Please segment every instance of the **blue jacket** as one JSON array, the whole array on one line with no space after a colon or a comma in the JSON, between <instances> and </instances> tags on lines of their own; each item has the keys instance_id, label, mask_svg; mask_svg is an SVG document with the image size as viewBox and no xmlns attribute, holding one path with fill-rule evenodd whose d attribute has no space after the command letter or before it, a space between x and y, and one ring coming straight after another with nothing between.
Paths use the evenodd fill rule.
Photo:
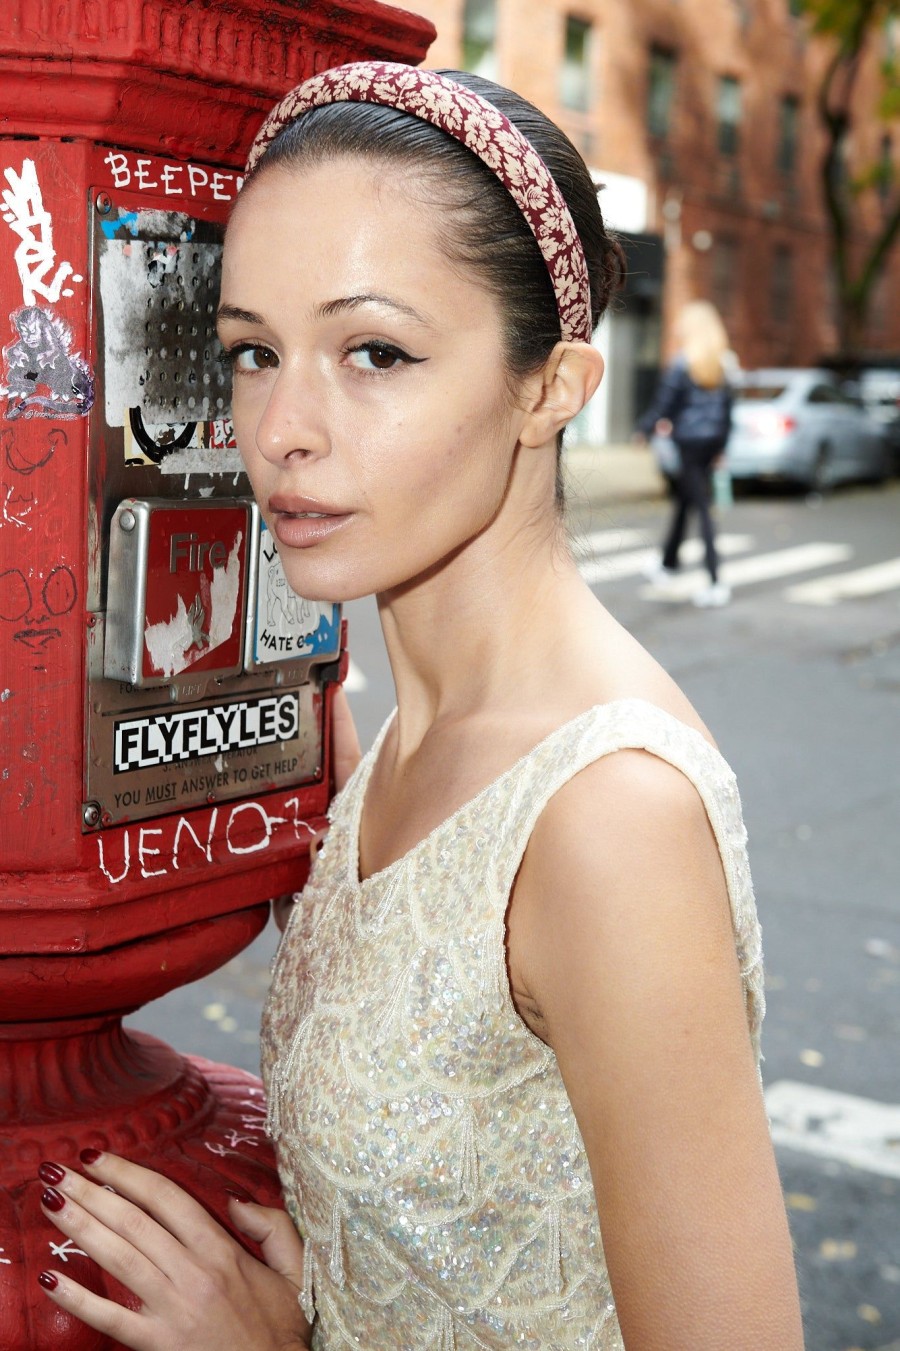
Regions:
<instances>
[{"instance_id":1,"label":"blue jacket","mask_svg":"<svg viewBox=\"0 0 900 1351\"><path fill-rule=\"evenodd\" d=\"M646 435L651 436L656 423L662 419L669 419L673 424L672 440L679 446L692 443L716 443L724 448L731 427L732 391L727 381L712 389L697 385L690 376L684 358L678 358L667 369L662 376L651 407L638 421L638 428Z\"/></svg>"}]
</instances>

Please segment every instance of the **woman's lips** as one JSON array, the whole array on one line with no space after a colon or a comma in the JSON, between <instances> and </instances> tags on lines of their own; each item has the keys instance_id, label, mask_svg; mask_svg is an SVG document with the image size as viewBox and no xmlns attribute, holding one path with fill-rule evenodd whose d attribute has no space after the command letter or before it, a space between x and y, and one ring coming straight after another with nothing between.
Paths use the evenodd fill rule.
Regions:
<instances>
[{"instance_id":1,"label":"woman's lips","mask_svg":"<svg viewBox=\"0 0 900 1351\"><path fill-rule=\"evenodd\" d=\"M290 499L275 497L269 503L273 532L281 544L293 548L309 548L331 537L348 523L354 513L328 507L308 499Z\"/></svg>"}]
</instances>

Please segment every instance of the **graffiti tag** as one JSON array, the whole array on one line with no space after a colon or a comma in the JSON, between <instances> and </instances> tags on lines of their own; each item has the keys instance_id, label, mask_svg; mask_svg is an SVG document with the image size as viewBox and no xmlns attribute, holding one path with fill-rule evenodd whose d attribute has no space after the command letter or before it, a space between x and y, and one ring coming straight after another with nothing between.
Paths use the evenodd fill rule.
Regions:
<instances>
[{"instance_id":1,"label":"graffiti tag","mask_svg":"<svg viewBox=\"0 0 900 1351\"><path fill-rule=\"evenodd\" d=\"M66 281L81 282L83 278L68 261L62 260L57 264L53 240L51 216L44 206L34 160L25 159L20 174L10 167L4 171L8 186L0 195L0 214L21 241L14 255L22 286L25 305L34 305L39 297L50 303L57 303L61 296L73 296L73 288L65 286Z\"/></svg>"},{"instance_id":2,"label":"graffiti tag","mask_svg":"<svg viewBox=\"0 0 900 1351\"><path fill-rule=\"evenodd\" d=\"M182 816L159 827L137 827L136 832L136 849L132 852L132 832L127 827L122 834L122 855L114 864L108 857L103 834L96 835L99 868L112 886L123 882L136 862L141 876L146 878L164 875L171 870L180 870L185 848L195 857L197 852L209 865L228 856L240 856L267 850L274 836L291 830L296 841L308 841L316 833L311 825L297 815L299 804L297 798L289 798L284 805L292 816L273 815L259 802L252 800L237 803L228 811L212 810L205 839L197 833L191 818Z\"/></svg>"},{"instance_id":3,"label":"graffiti tag","mask_svg":"<svg viewBox=\"0 0 900 1351\"><path fill-rule=\"evenodd\" d=\"M148 158L137 157L118 151L109 151L103 162L109 167L116 189L129 188L172 196L199 198L209 195L214 201L227 202L235 198L243 183L243 177L234 173L204 167L200 165L180 163L161 163Z\"/></svg>"}]
</instances>

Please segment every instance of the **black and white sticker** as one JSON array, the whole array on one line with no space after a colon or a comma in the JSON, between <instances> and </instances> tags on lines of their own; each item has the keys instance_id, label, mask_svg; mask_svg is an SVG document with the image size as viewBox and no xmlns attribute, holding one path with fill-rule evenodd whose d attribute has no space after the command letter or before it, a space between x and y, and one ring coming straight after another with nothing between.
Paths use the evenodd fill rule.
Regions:
<instances>
[{"instance_id":1,"label":"black and white sticker","mask_svg":"<svg viewBox=\"0 0 900 1351\"><path fill-rule=\"evenodd\" d=\"M115 722L114 771L120 773L290 740L298 734L300 722L299 694L295 691L243 701L155 714L146 717Z\"/></svg>"}]
</instances>

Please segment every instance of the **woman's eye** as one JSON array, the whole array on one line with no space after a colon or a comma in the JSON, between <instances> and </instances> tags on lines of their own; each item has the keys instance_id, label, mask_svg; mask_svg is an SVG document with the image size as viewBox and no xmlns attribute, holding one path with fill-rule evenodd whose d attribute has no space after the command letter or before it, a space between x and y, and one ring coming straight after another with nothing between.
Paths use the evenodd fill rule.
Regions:
<instances>
[{"instance_id":1,"label":"woman's eye","mask_svg":"<svg viewBox=\"0 0 900 1351\"><path fill-rule=\"evenodd\" d=\"M346 354L352 366L362 371L389 371L399 363L418 363L421 359L414 358L401 349L391 344L375 342L368 342L347 350Z\"/></svg>"},{"instance_id":2,"label":"woman's eye","mask_svg":"<svg viewBox=\"0 0 900 1351\"><path fill-rule=\"evenodd\" d=\"M278 366L278 357L271 349L262 345L242 344L227 350L224 354L226 360L230 363L234 370L249 373L273 369Z\"/></svg>"}]
</instances>

